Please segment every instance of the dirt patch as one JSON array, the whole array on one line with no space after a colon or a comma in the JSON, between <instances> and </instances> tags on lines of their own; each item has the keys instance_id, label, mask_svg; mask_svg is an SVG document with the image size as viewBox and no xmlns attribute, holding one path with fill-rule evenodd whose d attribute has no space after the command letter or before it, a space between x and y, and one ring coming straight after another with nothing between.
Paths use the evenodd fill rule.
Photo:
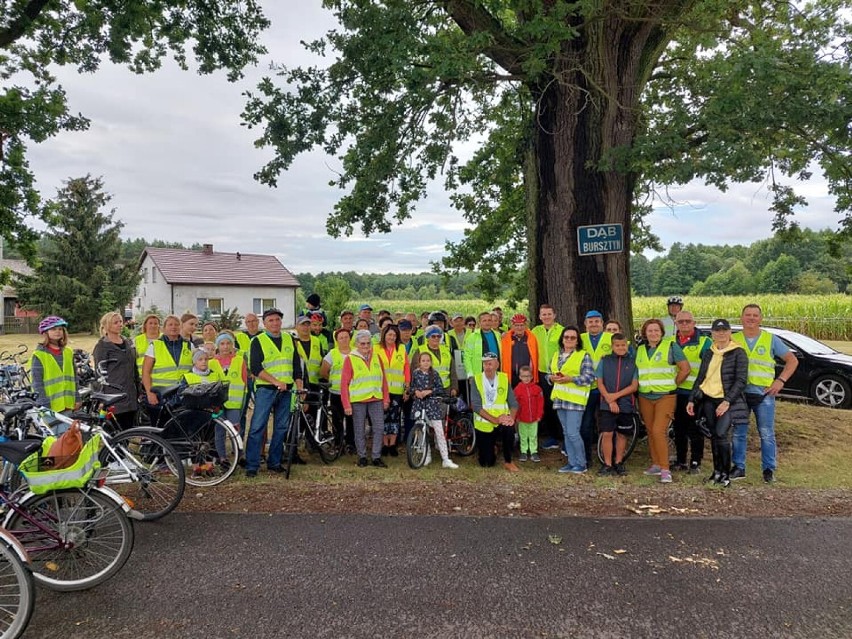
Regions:
<instances>
[{"instance_id":1,"label":"dirt patch","mask_svg":"<svg viewBox=\"0 0 852 639\"><path fill-rule=\"evenodd\" d=\"M675 485L654 487L626 485L610 488L579 484L557 489L497 482L490 484L454 480L329 484L294 479L288 482L279 476L250 481L238 480L207 490L188 488L180 509L192 512L328 513L360 513L390 515L436 515L562 517L665 516L716 517L852 516L852 491L836 489L817 490L771 486L733 486L727 489Z\"/></svg>"}]
</instances>

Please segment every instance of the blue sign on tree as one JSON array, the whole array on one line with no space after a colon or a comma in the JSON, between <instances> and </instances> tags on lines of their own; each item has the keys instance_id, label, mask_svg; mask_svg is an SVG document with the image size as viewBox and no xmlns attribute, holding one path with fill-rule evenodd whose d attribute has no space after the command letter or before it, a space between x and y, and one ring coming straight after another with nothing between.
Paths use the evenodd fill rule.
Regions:
<instances>
[{"instance_id":1,"label":"blue sign on tree","mask_svg":"<svg viewBox=\"0 0 852 639\"><path fill-rule=\"evenodd\" d=\"M578 247L580 256L584 256L611 253L618 253L624 251L623 229L620 223L614 224L603 224L582 226L578 227Z\"/></svg>"}]
</instances>

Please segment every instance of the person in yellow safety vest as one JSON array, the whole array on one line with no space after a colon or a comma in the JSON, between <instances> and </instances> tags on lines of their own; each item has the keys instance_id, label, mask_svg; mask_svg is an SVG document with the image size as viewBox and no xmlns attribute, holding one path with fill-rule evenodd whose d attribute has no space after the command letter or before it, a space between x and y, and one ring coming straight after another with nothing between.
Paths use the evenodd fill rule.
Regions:
<instances>
[{"instance_id":1,"label":"person in yellow safety vest","mask_svg":"<svg viewBox=\"0 0 852 639\"><path fill-rule=\"evenodd\" d=\"M350 342L350 333L346 328L340 327L334 331L335 346L325 356L321 365L320 378L328 380L333 424L338 437L342 437L345 443L347 454L354 454L355 450L354 430L351 417L344 414L341 396L341 381L344 362L351 351Z\"/></svg>"},{"instance_id":2,"label":"person in yellow safety vest","mask_svg":"<svg viewBox=\"0 0 852 639\"><path fill-rule=\"evenodd\" d=\"M227 379L220 366L212 367L211 363L215 362L204 349L196 349L192 354L192 367L189 372L184 373L181 385L186 386L205 384L212 384L218 382L226 382ZM192 411L188 417L183 418L181 426L189 432L202 427L207 422L208 416L201 414L203 411ZM225 447L225 439L224 428L217 424L215 429L214 438L215 446L220 460L227 460L227 454ZM213 462L196 463L192 471L194 475L198 475L214 471Z\"/></svg>"},{"instance_id":3,"label":"person in yellow safety vest","mask_svg":"<svg viewBox=\"0 0 852 639\"><path fill-rule=\"evenodd\" d=\"M29 362L32 390L37 395L36 404L56 412L71 411L80 408L80 400L76 382L76 375L72 351L68 346L67 322L59 316L47 316L39 323L39 333L44 336L42 343L36 347Z\"/></svg>"},{"instance_id":4,"label":"person in yellow safety vest","mask_svg":"<svg viewBox=\"0 0 852 639\"><path fill-rule=\"evenodd\" d=\"M141 380L142 369L145 355L151 342L162 335L160 328L160 318L155 314L150 314L145 316L140 334L134 338L134 344L136 352L136 363L138 374Z\"/></svg>"},{"instance_id":5,"label":"person in yellow safety vest","mask_svg":"<svg viewBox=\"0 0 852 639\"><path fill-rule=\"evenodd\" d=\"M302 362L292 336L282 331L283 312L276 308L269 308L262 315L265 331L252 340L249 357L250 372L255 378L255 404L248 435L246 450L246 478L256 477L260 466L263 436L267 429L269 417L273 414L273 427L267 459L267 468L272 472L283 472L282 462L285 439L289 429L291 412L291 395L294 386L300 393L304 388ZM305 463L297 454L293 463Z\"/></svg>"},{"instance_id":6,"label":"person in yellow safety vest","mask_svg":"<svg viewBox=\"0 0 852 639\"><path fill-rule=\"evenodd\" d=\"M560 336L560 351L553 356L549 368L550 381L553 385L552 396L553 404L563 428L563 439L568 462L557 471L563 473L581 474L586 472L588 467L588 459L581 431L581 425L590 396L590 389L595 379L595 367L591 355L585 348L578 328L573 325L564 328Z\"/></svg>"},{"instance_id":7,"label":"person in yellow safety vest","mask_svg":"<svg viewBox=\"0 0 852 639\"><path fill-rule=\"evenodd\" d=\"M262 332L260 325L260 320L256 314L251 312L246 314L244 321L245 328L235 333L236 342L236 346L247 358L250 348L250 344L251 340Z\"/></svg>"},{"instance_id":8,"label":"person in yellow safety vest","mask_svg":"<svg viewBox=\"0 0 852 639\"><path fill-rule=\"evenodd\" d=\"M381 458L381 451L384 429L384 412L389 407L390 401L387 381L380 358L373 347L371 333L365 329L355 333L356 349L345 359L341 381L341 398L345 414L352 415L359 468L368 466L365 433L365 423L368 415L372 426L372 465L376 467L388 468Z\"/></svg>"},{"instance_id":9,"label":"person in yellow safety vest","mask_svg":"<svg viewBox=\"0 0 852 639\"><path fill-rule=\"evenodd\" d=\"M668 427L673 419L676 405L676 388L690 375L690 366L679 345L670 337L664 337L664 329L660 319L649 319L642 325L641 332L644 343L637 348L636 363L639 384L638 399L639 411L648 433L648 439L651 458L651 465L644 474L659 476L661 483L671 483L672 479L668 451Z\"/></svg>"},{"instance_id":10,"label":"person in yellow safety vest","mask_svg":"<svg viewBox=\"0 0 852 639\"><path fill-rule=\"evenodd\" d=\"M329 352L333 346L333 338L330 331L324 326L325 318L322 313L314 312L309 315L311 326L311 333L320 340L321 352L323 356Z\"/></svg>"},{"instance_id":11,"label":"person in yellow safety vest","mask_svg":"<svg viewBox=\"0 0 852 639\"><path fill-rule=\"evenodd\" d=\"M680 311L675 318L676 333L674 337L677 344L682 349L690 368L690 374L678 386L676 394L676 404L674 420L674 428L676 455L676 462L672 470L687 471L691 474L700 474L705 444L704 436L696 424L696 417L688 414L686 409L700 366L703 353L711 347L712 341L706 336L700 335L696 328L693 314L688 311ZM690 459L687 464L687 451L691 449Z\"/></svg>"},{"instance_id":12,"label":"person in yellow safety vest","mask_svg":"<svg viewBox=\"0 0 852 639\"><path fill-rule=\"evenodd\" d=\"M585 314L584 323L586 331L581 334L581 344L584 351L590 355L595 369L602 358L612 352L611 339L611 334L604 331L604 323L602 314L596 310L590 310ZM584 445L587 463L591 463L598 435L596 422L597 412L600 401L600 394L597 388L597 383L593 380L590 390L589 398L582 419L580 430Z\"/></svg>"},{"instance_id":13,"label":"person in yellow safety vest","mask_svg":"<svg viewBox=\"0 0 852 639\"><path fill-rule=\"evenodd\" d=\"M496 462L495 447L498 437L502 443L502 449L505 469L511 472L516 472L520 470L512 461L512 454L515 443L515 419L519 406L506 374L499 371L499 359L495 352L485 352L481 357L482 372L476 374L473 378L470 389L471 397L470 405L474 418L474 427L477 433L478 464L483 467L493 467Z\"/></svg>"},{"instance_id":14,"label":"person in yellow safety vest","mask_svg":"<svg viewBox=\"0 0 852 639\"><path fill-rule=\"evenodd\" d=\"M539 319L541 323L532 328L532 333L536 338L538 350L538 383L542 390L545 404L544 415L539 423L540 433L546 438L542 444L542 450L558 450L561 446L562 428L553 406L551 395L553 386L548 379L549 368L553 357L560 349L559 338L564 327L557 321L555 309L550 304L542 304L539 309Z\"/></svg>"},{"instance_id":15,"label":"person in yellow safety vest","mask_svg":"<svg viewBox=\"0 0 852 639\"><path fill-rule=\"evenodd\" d=\"M417 366L417 356L422 352L429 352L433 358L433 367L440 376L443 386L450 396L456 397L458 393L458 383L450 349L442 343L443 337L443 332L437 325L431 325L425 329L425 343L413 349L409 359L411 368Z\"/></svg>"},{"instance_id":16,"label":"person in yellow safety vest","mask_svg":"<svg viewBox=\"0 0 852 639\"><path fill-rule=\"evenodd\" d=\"M397 441L400 430L403 403L406 398L406 389L410 386L411 374L411 369L406 353L405 346L400 343L400 330L395 324L386 324L380 335L380 344L374 348L378 353L384 370L391 404L385 416L385 428L382 453L394 457L398 456Z\"/></svg>"},{"instance_id":17,"label":"person in yellow safety vest","mask_svg":"<svg viewBox=\"0 0 852 639\"><path fill-rule=\"evenodd\" d=\"M163 334L159 339L151 341L145 354L142 373L142 384L145 394L145 398L152 424L157 425L160 414L160 404L159 391L179 383L183 377L192 367L192 345L180 337L181 322L179 318L173 315L168 315L165 319L163 325Z\"/></svg>"},{"instance_id":18,"label":"person in yellow safety vest","mask_svg":"<svg viewBox=\"0 0 852 639\"><path fill-rule=\"evenodd\" d=\"M239 427L247 395L247 383L248 379L246 357L244 353L235 349L235 338L230 332L224 331L219 333L215 340L216 350L215 360L218 364L222 373L229 384L228 398L224 406L226 419Z\"/></svg>"},{"instance_id":19,"label":"person in yellow safety vest","mask_svg":"<svg viewBox=\"0 0 852 639\"><path fill-rule=\"evenodd\" d=\"M469 380L483 371L483 354L487 352L496 354L498 358L498 368L500 356L500 341L501 337L493 328L493 315L489 310L479 314L480 328L473 331L466 341L466 345L463 356L466 372Z\"/></svg>"},{"instance_id":20,"label":"person in yellow safety vest","mask_svg":"<svg viewBox=\"0 0 852 639\"><path fill-rule=\"evenodd\" d=\"M777 449L775 435L775 398L794 374L799 364L796 356L779 337L761 329L762 311L758 304L748 304L743 308L741 316L742 331L733 334L732 339L744 347L748 357L748 377L745 394L749 410L754 412L760 440L761 459L764 482L769 483L774 482L777 463ZM734 424L732 460L734 467L730 475L731 481L745 478L746 449L748 430L748 422L741 424ZM780 374L776 375L775 362L777 358L783 360L784 366Z\"/></svg>"},{"instance_id":21,"label":"person in yellow safety vest","mask_svg":"<svg viewBox=\"0 0 852 639\"><path fill-rule=\"evenodd\" d=\"M303 379L307 380L306 388L315 392L319 390L320 369L323 355L319 338L310 332L311 320L305 316L299 316L296 321L296 338L295 345L300 357L303 368Z\"/></svg>"}]
</instances>

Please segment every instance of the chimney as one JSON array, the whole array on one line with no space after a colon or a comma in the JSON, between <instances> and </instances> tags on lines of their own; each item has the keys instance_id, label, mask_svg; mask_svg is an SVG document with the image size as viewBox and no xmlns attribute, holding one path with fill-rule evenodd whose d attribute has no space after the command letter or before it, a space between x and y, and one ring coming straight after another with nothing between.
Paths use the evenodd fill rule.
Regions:
<instances>
[{"instance_id":1,"label":"chimney","mask_svg":"<svg viewBox=\"0 0 852 639\"><path fill-rule=\"evenodd\" d=\"M203 244L203 246L202 253L206 255L212 255L213 253L213 245L211 244Z\"/></svg>"}]
</instances>

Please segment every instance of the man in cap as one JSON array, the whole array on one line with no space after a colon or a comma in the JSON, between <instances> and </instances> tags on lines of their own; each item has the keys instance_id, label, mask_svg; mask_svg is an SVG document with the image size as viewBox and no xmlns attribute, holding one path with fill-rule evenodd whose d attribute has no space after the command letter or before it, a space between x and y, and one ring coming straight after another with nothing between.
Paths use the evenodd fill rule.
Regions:
<instances>
[{"instance_id":1,"label":"man in cap","mask_svg":"<svg viewBox=\"0 0 852 639\"><path fill-rule=\"evenodd\" d=\"M683 298L678 295L672 295L667 300L667 314L662 320L664 331L664 337L673 336L677 328L676 321L676 317L683 309Z\"/></svg>"},{"instance_id":2,"label":"man in cap","mask_svg":"<svg viewBox=\"0 0 852 639\"><path fill-rule=\"evenodd\" d=\"M273 414L273 429L267 461L268 469L273 472L282 472L283 445L289 428L291 397L294 387L298 392L303 390L302 362L291 335L281 331L283 314L278 308L270 308L263 312L264 332L252 339L250 354L250 369L256 380L255 389L255 405L250 427L246 451L246 477L256 477L260 464L263 435L266 431L269 415ZM295 463L305 463L297 455Z\"/></svg>"},{"instance_id":3,"label":"man in cap","mask_svg":"<svg viewBox=\"0 0 852 639\"><path fill-rule=\"evenodd\" d=\"M310 328L311 334L317 337L320 341L321 349L323 356L333 347L333 338L330 330L326 328L323 322L324 319L322 314L315 312L308 315L310 319Z\"/></svg>"},{"instance_id":4,"label":"man in cap","mask_svg":"<svg viewBox=\"0 0 852 639\"><path fill-rule=\"evenodd\" d=\"M340 327L346 329L351 335L354 330L354 315L353 311L349 310L343 310L339 317Z\"/></svg>"},{"instance_id":5,"label":"man in cap","mask_svg":"<svg viewBox=\"0 0 852 639\"><path fill-rule=\"evenodd\" d=\"M586 330L581 336L583 348L591 357L594 369L596 369L601 359L612 352L611 333L604 332L603 314L596 310L589 310L585 316L584 323ZM586 454L586 458L591 466L592 455L597 441L596 415L600 402L600 393L597 388L596 380L592 385L581 424L581 435L583 439Z\"/></svg>"},{"instance_id":6,"label":"man in cap","mask_svg":"<svg viewBox=\"0 0 852 639\"><path fill-rule=\"evenodd\" d=\"M501 366L503 372L509 377L512 388L516 387L520 380L520 368L526 366L531 367L534 381L538 381L539 364L538 359L538 346L536 338L527 327L527 319L525 315L518 313L511 318L511 329L504 334L501 339L501 348L503 355Z\"/></svg>"},{"instance_id":7,"label":"man in cap","mask_svg":"<svg viewBox=\"0 0 852 639\"><path fill-rule=\"evenodd\" d=\"M493 315L489 310L479 314L479 328L473 331L468 337L463 355L466 373L469 379L483 371L482 358L484 353L494 353L498 358L498 368L501 354L500 349L501 344L500 335L493 330Z\"/></svg>"},{"instance_id":8,"label":"man in cap","mask_svg":"<svg viewBox=\"0 0 852 639\"><path fill-rule=\"evenodd\" d=\"M482 371L474 375L470 390L471 396L470 402L474 417L474 426L477 432L477 445L479 466L490 467L496 464L495 447L498 437L502 443L504 466L509 472L518 472L518 468L512 461L512 453L515 443L515 416L518 410L518 404L507 375L497 370L500 362L495 352L485 352L481 358Z\"/></svg>"},{"instance_id":9,"label":"man in cap","mask_svg":"<svg viewBox=\"0 0 852 639\"><path fill-rule=\"evenodd\" d=\"M359 311L358 318L366 320L368 324L368 329L373 336L379 333L379 328L375 320L372 316L373 309L370 305L365 303L359 307Z\"/></svg>"},{"instance_id":10,"label":"man in cap","mask_svg":"<svg viewBox=\"0 0 852 639\"><path fill-rule=\"evenodd\" d=\"M311 318L312 314L317 313L321 315L323 321L321 326L325 327L327 324L327 317L325 312L321 307L321 298L317 293L313 293L306 298L306 307L301 314Z\"/></svg>"},{"instance_id":11,"label":"man in cap","mask_svg":"<svg viewBox=\"0 0 852 639\"><path fill-rule=\"evenodd\" d=\"M704 436L696 425L696 417L688 414L686 409L700 366L703 353L711 347L711 341L708 337L700 335L696 328L693 314L688 311L680 311L675 318L676 330L675 341L684 353L690 368L689 376L678 384L676 395L676 405L674 417L674 426L676 457L675 470L687 470L692 474L698 474L703 460ZM691 447L691 456L687 466L687 452Z\"/></svg>"},{"instance_id":12,"label":"man in cap","mask_svg":"<svg viewBox=\"0 0 852 639\"><path fill-rule=\"evenodd\" d=\"M303 379L308 381L306 387L312 391L318 391L319 375L323 354L320 339L311 333L311 319L305 316L299 316L296 321L296 346L303 368Z\"/></svg>"}]
</instances>

